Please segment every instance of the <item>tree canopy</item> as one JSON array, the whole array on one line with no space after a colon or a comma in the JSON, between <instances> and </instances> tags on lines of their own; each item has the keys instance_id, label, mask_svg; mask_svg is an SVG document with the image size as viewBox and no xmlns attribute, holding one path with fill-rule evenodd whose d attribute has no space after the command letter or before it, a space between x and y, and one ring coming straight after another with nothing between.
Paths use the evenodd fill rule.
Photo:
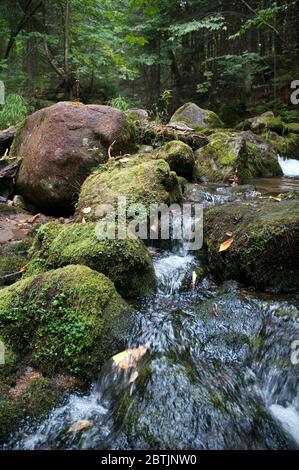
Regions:
<instances>
[{"instance_id":1,"label":"tree canopy","mask_svg":"<svg viewBox=\"0 0 299 470\"><path fill-rule=\"evenodd\" d=\"M298 77L299 24L297 0L170 0L0 0L1 9L0 28L0 78L5 82L8 93L18 93L32 100L80 99L86 102L107 102L120 96L119 104L123 106L127 103L161 111L167 105L171 109L188 100L220 108L234 120L233 112L244 113L254 110L263 111L270 107L287 108L290 82Z\"/></svg>"}]
</instances>

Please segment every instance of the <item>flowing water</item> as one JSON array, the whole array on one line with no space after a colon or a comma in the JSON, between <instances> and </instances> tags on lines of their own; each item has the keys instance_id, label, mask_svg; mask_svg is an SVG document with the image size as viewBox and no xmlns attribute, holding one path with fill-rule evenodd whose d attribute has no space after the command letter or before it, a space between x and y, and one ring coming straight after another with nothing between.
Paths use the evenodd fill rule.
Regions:
<instances>
[{"instance_id":1,"label":"flowing water","mask_svg":"<svg viewBox=\"0 0 299 470\"><path fill-rule=\"evenodd\" d=\"M287 159L280 157L278 159L284 175L287 177L299 177L299 160L295 159Z\"/></svg>"},{"instance_id":2,"label":"flowing water","mask_svg":"<svg viewBox=\"0 0 299 470\"><path fill-rule=\"evenodd\" d=\"M299 297L280 297L269 294L260 294L244 289L234 282L217 285L208 277L198 282L195 275L199 260L182 244L155 256L154 264L159 286L156 295L141 302L137 310L134 324L128 337L128 347L132 350L129 356L111 359L102 369L98 381L87 394L73 394L53 410L47 418L38 423L26 422L4 448L17 449L219 449L299 449L299 382L298 365L293 359L291 346L299 337L298 309ZM223 203L236 195L230 188L221 188L205 195L199 187L189 187L189 199L201 200L215 196L212 204ZM72 432L72 425L83 423L83 431ZM241 198L253 197L252 193L243 194Z\"/></svg>"}]
</instances>

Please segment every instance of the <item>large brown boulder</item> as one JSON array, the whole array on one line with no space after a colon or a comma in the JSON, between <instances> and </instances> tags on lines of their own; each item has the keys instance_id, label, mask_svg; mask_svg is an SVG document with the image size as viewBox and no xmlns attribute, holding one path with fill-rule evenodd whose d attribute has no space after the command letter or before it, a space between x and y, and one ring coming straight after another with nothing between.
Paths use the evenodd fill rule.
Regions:
<instances>
[{"instance_id":1,"label":"large brown boulder","mask_svg":"<svg viewBox=\"0 0 299 470\"><path fill-rule=\"evenodd\" d=\"M123 112L110 107L98 105L83 105L79 103L61 102L50 107L39 110L29 117L18 132L11 152L13 156L21 157L22 161L17 179L17 191L27 200L45 212L56 213L64 213L71 212L77 199L81 185L94 167L99 164L107 161L109 146L112 155L131 152L134 148L134 129Z\"/></svg>"}]
</instances>

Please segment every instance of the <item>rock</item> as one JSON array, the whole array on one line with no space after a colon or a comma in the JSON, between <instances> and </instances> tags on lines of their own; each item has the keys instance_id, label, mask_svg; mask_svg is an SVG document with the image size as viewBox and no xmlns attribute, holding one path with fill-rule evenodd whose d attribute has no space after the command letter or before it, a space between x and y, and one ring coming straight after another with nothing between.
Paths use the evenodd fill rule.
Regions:
<instances>
[{"instance_id":1,"label":"rock","mask_svg":"<svg viewBox=\"0 0 299 470\"><path fill-rule=\"evenodd\" d=\"M159 147L170 141L178 140L190 146L194 151L202 147L208 143L208 137L204 135L202 131L197 131L193 130L186 125L185 124L184 130L180 125L179 130L175 124L171 125L167 125L157 124L151 122L144 125L137 126L137 130L139 135L138 138L141 144L147 145L151 145L155 147ZM210 129L211 133L213 131Z\"/></svg>"},{"instance_id":2,"label":"rock","mask_svg":"<svg viewBox=\"0 0 299 470\"><path fill-rule=\"evenodd\" d=\"M170 128L181 131L194 131L194 129L188 126L187 125L186 123L182 122L175 122L173 123L167 124L167 127Z\"/></svg>"},{"instance_id":3,"label":"rock","mask_svg":"<svg viewBox=\"0 0 299 470\"><path fill-rule=\"evenodd\" d=\"M296 200L284 200L280 202L233 203L211 209L205 213L204 222L204 245L202 253L204 259L211 272L218 280L235 279L259 289L274 289L278 291L287 291L295 289L299 284L299 269L297 260L299 255L299 208ZM229 238L233 238L233 243L227 251L219 252L220 245ZM228 236L231 231L232 237Z\"/></svg>"},{"instance_id":4,"label":"rock","mask_svg":"<svg viewBox=\"0 0 299 470\"><path fill-rule=\"evenodd\" d=\"M155 152L155 158L164 159L169 165L171 170L175 172L179 176L185 177L189 180L193 178L193 172L195 164L195 159L194 154L191 148L186 144L180 141L171 141L159 149Z\"/></svg>"},{"instance_id":5,"label":"rock","mask_svg":"<svg viewBox=\"0 0 299 470\"><path fill-rule=\"evenodd\" d=\"M27 209L26 204L22 196L18 195L15 195L13 199L13 206L18 208L21 209L25 210Z\"/></svg>"},{"instance_id":6,"label":"rock","mask_svg":"<svg viewBox=\"0 0 299 470\"><path fill-rule=\"evenodd\" d=\"M28 201L43 211L55 214L71 213L82 183L96 165L107 161L109 146L112 155L131 152L134 148L134 130L132 125L121 111L106 106L94 105L85 105L68 102L61 102L55 105L36 112L28 118L18 132L11 152L12 156L22 157L22 161L17 178L17 191Z\"/></svg>"},{"instance_id":7,"label":"rock","mask_svg":"<svg viewBox=\"0 0 299 470\"><path fill-rule=\"evenodd\" d=\"M282 362L283 371L278 379L271 382L274 399L283 402L287 395L285 384L288 378L291 389L296 390L296 372L289 359L290 351L289 345L297 327L273 318L283 306L276 303L262 301L247 293L242 293L234 283L227 283L218 295L209 300L187 305L187 309L172 311L165 318L159 334L161 348L157 352L154 339L150 348L155 354L145 355L138 365L138 375L133 397L129 389L118 395L119 401L117 419L129 443L133 443L134 449L170 450L175 449L273 449L294 448L294 443L287 437L271 415L268 408L269 402L262 403L260 383L255 376L260 374L259 369L264 369L265 387L269 384L269 375L275 369L278 361ZM268 344L263 345L263 328L267 331L267 340L278 345L276 352L271 344L271 356ZM254 360L255 349L260 349L265 355L262 363ZM177 341L169 341L169 330ZM194 348L185 347L191 344Z\"/></svg>"},{"instance_id":8,"label":"rock","mask_svg":"<svg viewBox=\"0 0 299 470\"><path fill-rule=\"evenodd\" d=\"M4 245L0 245L0 286L5 285L9 285L16 281L20 277L22 276L22 269L28 261L27 255L30 247L34 239L26 238L24 240L17 242L9 243Z\"/></svg>"},{"instance_id":9,"label":"rock","mask_svg":"<svg viewBox=\"0 0 299 470\"><path fill-rule=\"evenodd\" d=\"M141 153L150 153L154 151L154 147L150 145L140 145L138 149L138 152Z\"/></svg>"},{"instance_id":10,"label":"rock","mask_svg":"<svg viewBox=\"0 0 299 470\"><path fill-rule=\"evenodd\" d=\"M261 135L264 140L271 144L278 154L284 157L288 158L299 159L299 138L298 134L291 133L285 136L281 136L272 131L268 131Z\"/></svg>"},{"instance_id":11,"label":"rock","mask_svg":"<svg viewBox=\"0 0 299 470\"><path fill-rule=\"evenodd\" d=\"M251 130L256 133L262 133L270 131L270 132L274 132L281 136L286 136L290 133L299 134L299 123L286 123L280 116L276 117L272 111L270 111L254 117L247 119L243 124L239 125L245 129L243 130Z\"/></svg>"},{"instance_id":12,"label":"rock","mask_svg":"<svg viewBox=\"0 0 299 470\"><path fill-rule=\"evenodd\" d=\"M151 258L145 246L142 241L129 239L121 240L98 240L96 236L96 223L62 225L54 222L40 227L32 251L31 259L26 269L26 276L42 271L59 268L71 264L77 264L84 265L104 274L113 281L120 294L127 298L134 298L154 293L156 285L156 280Z\"/></svg>"},{"instance_id":13,"label":"rock","mask_svg":"<svg viewBox=\"0 0 299 470\"><path fill-rule=\"evenodd\" d=\"M0 290L0 333L23 358L26 354L26 360L34 367L50 376L54 374L66 371L86 379L95 378L101 366L110 357L124 348L124 335L130 324L131 315L128 307L117 293L112 282L102 274L96 272L85 266L71 265L64 268L44 273L19 281L13 285Z\"/></svg>"},{"instance_id":14,"label":"rock","mask_svg":"<svg viewBox=\"0 0 299 470\"><path fill-rule=\"evenodd\" d=\"M128 159L129 161L123 164L120 162L112 162L104 169L95 170L92 175L87 178L82 187L75 215L77 221L81 222L83 215L86 221L98 220L96 213L98 207L104 204L110 204L117 209L119 196L127 196L127 207L133 204L140 203L147 209L153 204L159 204L163 203L168 204L182 201L182 195L177 178L176 174L170 171L169 165L163 160L156 160L140 161L140 156L136 158ZM89 213L85 215L82 211L86 208L90 208Z\"/></svg>"},{"instance_id":15,"label":"rock","mask_svg":"<svg viewBox=\"0 0 299 470\"><path fill-rule=\"evenodd\" d=\"M27 381L20 388L16 397L12 395L12 389L7 393L3 400L0 400L0 443L4 443L9 438L10 434L18 429L21 423L24 418L30 418L36 420L46 416L67 394L65 390L58 386L51 380L42 376L41 374L30 370L25 372L24 376L19 380ZM28 376L31 374L32 378L26 376L26 372ZM16 387L19 386L17 381Z\"/></svg>"},{"instance_id":16,"label":"rock","mask_svg":"<svg viewBox=\"0 0 299 470\"><path fill-rule=\"evenodd\" d=\"M236 176L241 183L253 177L261 176L282 176L282 171L278 161L278 155L272 146L260 137L250 132L229 132L216 132L209 137L209 144L195 152L196 164L196 175L199 179L204 178L211 182L218 181L229 181L232 177Z\"/></svg>"},{"instance_id":17,"label":"rock","mask_svg":"<svg viewBox=\"0 0 299 470\"><path fill-rule=\"evenodd\" d=\"M193 103L187 103L182 106L175 112L170 121L170 124L178 123L182 123L182 122L191 127L196 128L200 127L205 128L216 128L223 127L223 123L217 115L217 114L212 111L203 109L199 107Z\"/></svg>"},{"instance_id":18,"label":"rock","mask_svg":"<svg viewBox=\"0 0 299 470\"><path fill-rule=\"evenodd\" d=\"M144 122L148 122L149 120L149 114L147 110L136 108L132 108L127 111L126 114L130 116L133 116L133 118L137 118L140 121Z\"/></svg>"},{"instance_id":19,"label":"rock","mask_svg":"<svg viewBox=\"0 0 299 470\"><path fill-rule=\"evenodd\" d=\"M15 180L16 175L19 167L20 162L15 159L6 158L1 160L0 161L0 195L5 201L12 196L14 190Z\"/></svg>"},{"instance_id":20,"label":"rock","mask_svg":"<svg viewBox=\"0 0 299 470\"><path fill-rule=\"evenodd\" d=\"M8 152L13 142L13 140L16 134L16 127L12 126L8 128L8 129L0 131L0 157L4 155Z\"/></svg>"}]
</instances>

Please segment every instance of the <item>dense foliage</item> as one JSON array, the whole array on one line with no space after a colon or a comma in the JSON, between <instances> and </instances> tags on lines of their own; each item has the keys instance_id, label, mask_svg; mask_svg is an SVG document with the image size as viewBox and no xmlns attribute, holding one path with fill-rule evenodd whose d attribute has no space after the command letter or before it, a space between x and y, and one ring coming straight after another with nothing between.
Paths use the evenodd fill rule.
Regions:
<instances>
[{"instance_id":1,"label":"dense foliage","mask_svg":"<svg viewBox=\"0 0 299 470\"><path fill-rule=\"evenodd\" d=\"M29 104L40 108L47 101L56 101L63 98L80 99L86 102L107 102L124 109L133 106L145 106L163 116L185 101L195 101L202 105L217 108L228 124L233 123L248 112L261 112L270 108L285 112L291 119L295 117L294 108L288 109L291 81L298 78L299 22L297 0L70 0L0 0L1 7L0 28L0 79L4 80L9 93L19 93L31 100Z\"/></svg>"}]
</instances>

